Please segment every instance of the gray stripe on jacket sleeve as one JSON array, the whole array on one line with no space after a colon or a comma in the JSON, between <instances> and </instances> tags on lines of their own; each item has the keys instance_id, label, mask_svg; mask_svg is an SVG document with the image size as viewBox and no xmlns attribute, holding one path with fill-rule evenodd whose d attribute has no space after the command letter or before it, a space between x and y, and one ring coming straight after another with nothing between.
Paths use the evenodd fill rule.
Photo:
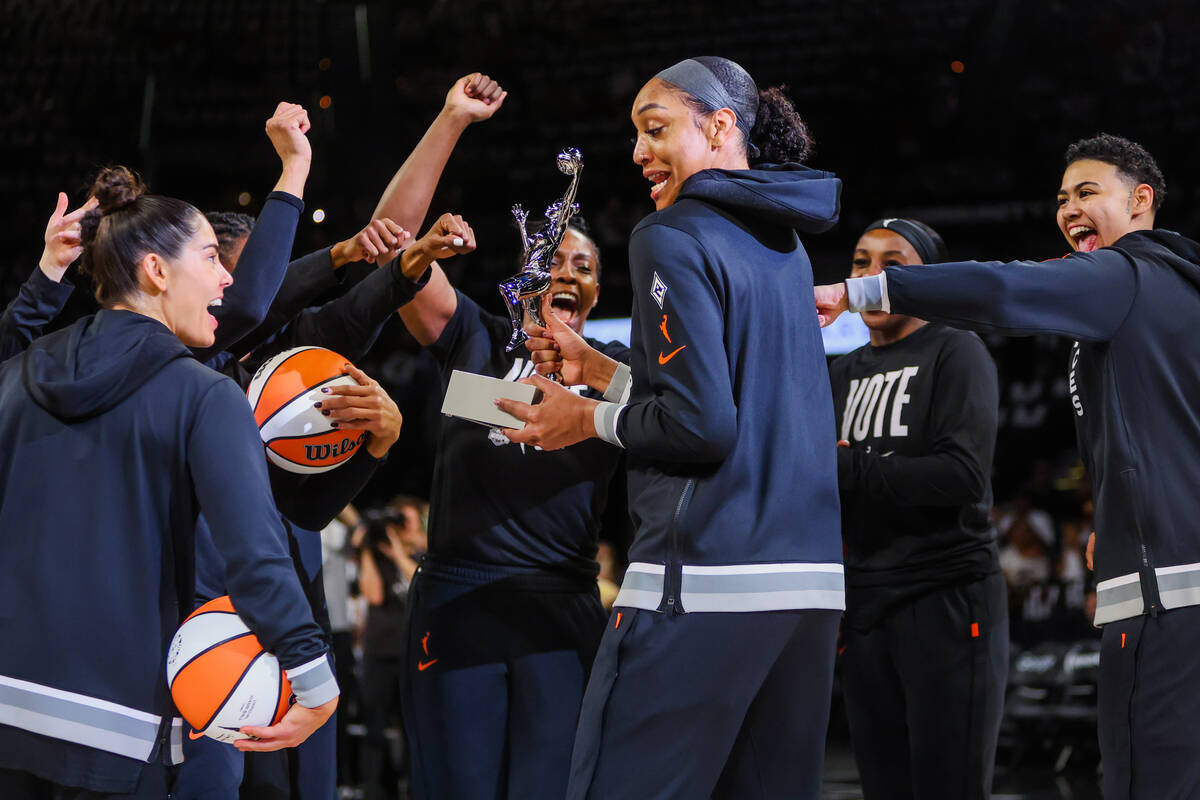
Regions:
<instances>
[{"instance_id":1,"label":"gray stripe on jacket sleeve","mask_svg":"<svg viewBox=\"0 0 1200 800\"><path fill-rule=\"evenodd\" d=\"M295 668L286 671L293 691L299 704L311 708L321 705L337 697L340 692L327 656L323 655L317 659Z\"/></svg>"},{"instance_id":2,"label":"gray stripe on jacket sleeve","mask_svg":"<svg viewBox=\"0 0 1200 800\"><path fill-rule=\"evenodd\" d=\"M606 442L624 448L617 433L617 425L621 414L627 406L623 404L608 402L599 402L596 407L594 413L594 425L598 436Z\"/></svg>"},{"instance_id":3,"label":"gray stripe on jacket sleeve","mask_svg":"<svg viewBox=\"0 0 1200 800\"><path fill-rule=\"evenodd\" d=\"M848 311L857 312L871 310L881 310L890 312L890 305L887 301L886 279L882 272L878 275L846 279Z\"/></svg>"},{"instance_id":4,"label":"gray stripe on jacket sleeve","mask_svg":"<svg viewBox=\"0 0 1200 800\"><path fill-rule=\"evenodd\" d=\"M605 391L603 396L605 401L621 404L627 402L632 384L631 375L631 368L627 365L618 363L617 368L609 383L608 387Z\"/></svg>"}]
</instances>

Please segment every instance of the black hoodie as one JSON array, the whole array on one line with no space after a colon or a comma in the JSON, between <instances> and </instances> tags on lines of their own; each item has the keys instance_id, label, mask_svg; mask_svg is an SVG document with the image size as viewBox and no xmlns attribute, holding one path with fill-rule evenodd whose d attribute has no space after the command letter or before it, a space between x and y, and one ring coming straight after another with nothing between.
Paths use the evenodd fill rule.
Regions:
<instances>
[{"instance_id":1,"label":"black hoodie","mask_svg":"<svg viewBox=\"0 0 1200 800\"><path fill-rule=\"evenodd\" d=\"M24 354L0 366L0 432L6 445L0 455L0 637L10 645L0 650L0 768L25 770L56 782L104 792L131 791L144 763L160 758L170 761L182 734L165 683L165 649L179 622L191 609L192 532L201 507L226 558L228 590L241 616L292 676L298 700L311 707L336 696L319 630L295 576L282 527L271 496L259 438L244 395L232 381L195 362L187 348L163 324L132 312L106 310L33 343Z\"/></svg>"},{"instance_id":2,"label":"black hoodie","mask_svg":"<svg viewBox=\"0 0 1200 800\"><path fill-rule=\"evenodd\" d=\"M1068 375L1080 451L1093 483L1096 525L1097 624L1200 602L1200 490L1200 339L1194 328L1200 316L1200 245L1171 231L1153 230L1128 233L1110 247L1049 262L967 263L885 268L884 273L891 310L966 328L1012 334L1053 333L1075 337Z\"/></svg>"}]
</instances>

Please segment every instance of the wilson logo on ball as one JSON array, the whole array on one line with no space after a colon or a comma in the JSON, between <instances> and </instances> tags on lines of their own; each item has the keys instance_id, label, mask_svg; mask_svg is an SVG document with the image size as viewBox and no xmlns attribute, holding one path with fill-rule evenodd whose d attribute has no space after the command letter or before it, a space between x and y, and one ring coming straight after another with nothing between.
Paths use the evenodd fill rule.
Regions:
<instances>
[{"instance_id":1,"label":"wilson logo on ball","mask_svg":"<svg viewBox=\"0 0 1200 800\"><path fill-rule=\"evenodd\" d=\"M254 375L247 393L269 460L284 470L299 473L315 473L327 471L350 459L365 439L365 432L355 429L335 428L314 404L334 397L323 392L322 388L358 384L343 371L348 359L328 349L316 347L300 347L280 353L263 364Z\"/></svg>"}]
</instances>

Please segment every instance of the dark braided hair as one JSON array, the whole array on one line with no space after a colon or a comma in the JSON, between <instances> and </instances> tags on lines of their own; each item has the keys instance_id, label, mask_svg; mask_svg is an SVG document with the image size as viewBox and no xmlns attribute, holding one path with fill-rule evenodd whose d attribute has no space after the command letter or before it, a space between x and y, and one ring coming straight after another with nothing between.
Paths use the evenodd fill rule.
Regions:
<instances>
[{"instance_id":1,"label":"dark braided hair","mask_svg":"<svg viewBox=\"0 0 1200 800\"><path fill-rule=\"evenodd\" d=\"M257 219L247 214L239 212L213 212L205 212L206 217L212 226L218 241L218 250L222 264L231 272L236 265L235 252L237 242L249 236Z\"/></svg>"},{"instance_id":2,"label":"dark braided hair","mask_svg":"<svg viewBox=\"0 0 1200 800\"><path fill-rule=\"evenodd\" d=\"M202 216L194 206L181 200L147 193L147 188L138 175L124 166L110 166L102 169L93 181L89 194L97 198L99 205L81 219L82 271L92 278L97 301L106 308L131 297L139 290L138 273L140 262L150 252L171 259L179 257L186 242L200 230Z\"/></svg>"}]
</instances>

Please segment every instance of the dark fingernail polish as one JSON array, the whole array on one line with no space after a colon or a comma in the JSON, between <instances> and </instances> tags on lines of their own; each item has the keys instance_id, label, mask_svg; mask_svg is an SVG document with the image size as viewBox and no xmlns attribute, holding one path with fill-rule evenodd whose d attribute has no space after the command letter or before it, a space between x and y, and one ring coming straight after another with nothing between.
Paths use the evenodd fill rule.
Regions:
<instances>
[{"instance_id":1,"label":"dark fingernail polish","mask_svg":"<svg viewBox=\"0 0 1200 800\"><path fill-rule=\"evenodd\" d=\"M317 408L321 408L322 404L322 401L318 401L314 403L314 407Z\"/></svg>"},{"instance_id":2,"label":"dark fingernail polish","mask_svg":"<svg viewBox=\"0 0 1200 800\"><path fill-rule=\"evenodd\" d=\"M340 424L336 421L333 421L329 424L334 428L338 428Z\"/></svg>"},{"instance_id":3,"label":"dark fingernail polish","mask_svg":"<svg viewBox=\"0 0 1200 800\"><path fill-rule=\"evenodd\" d=\"M332 412L329 410L323 410L321 413L325 416L329 416Z\"/></svg>"},{"instance_id":4,"label":"dark fingernail polish","mask_svg":"<svg viewBox=\"0 0 1200 800\"><path fill-rule=\"evenodd\" d=\"M330 387L322 387L321 391L324 393L330 393L331 390Z\"/></svg>"}]
</instances>

